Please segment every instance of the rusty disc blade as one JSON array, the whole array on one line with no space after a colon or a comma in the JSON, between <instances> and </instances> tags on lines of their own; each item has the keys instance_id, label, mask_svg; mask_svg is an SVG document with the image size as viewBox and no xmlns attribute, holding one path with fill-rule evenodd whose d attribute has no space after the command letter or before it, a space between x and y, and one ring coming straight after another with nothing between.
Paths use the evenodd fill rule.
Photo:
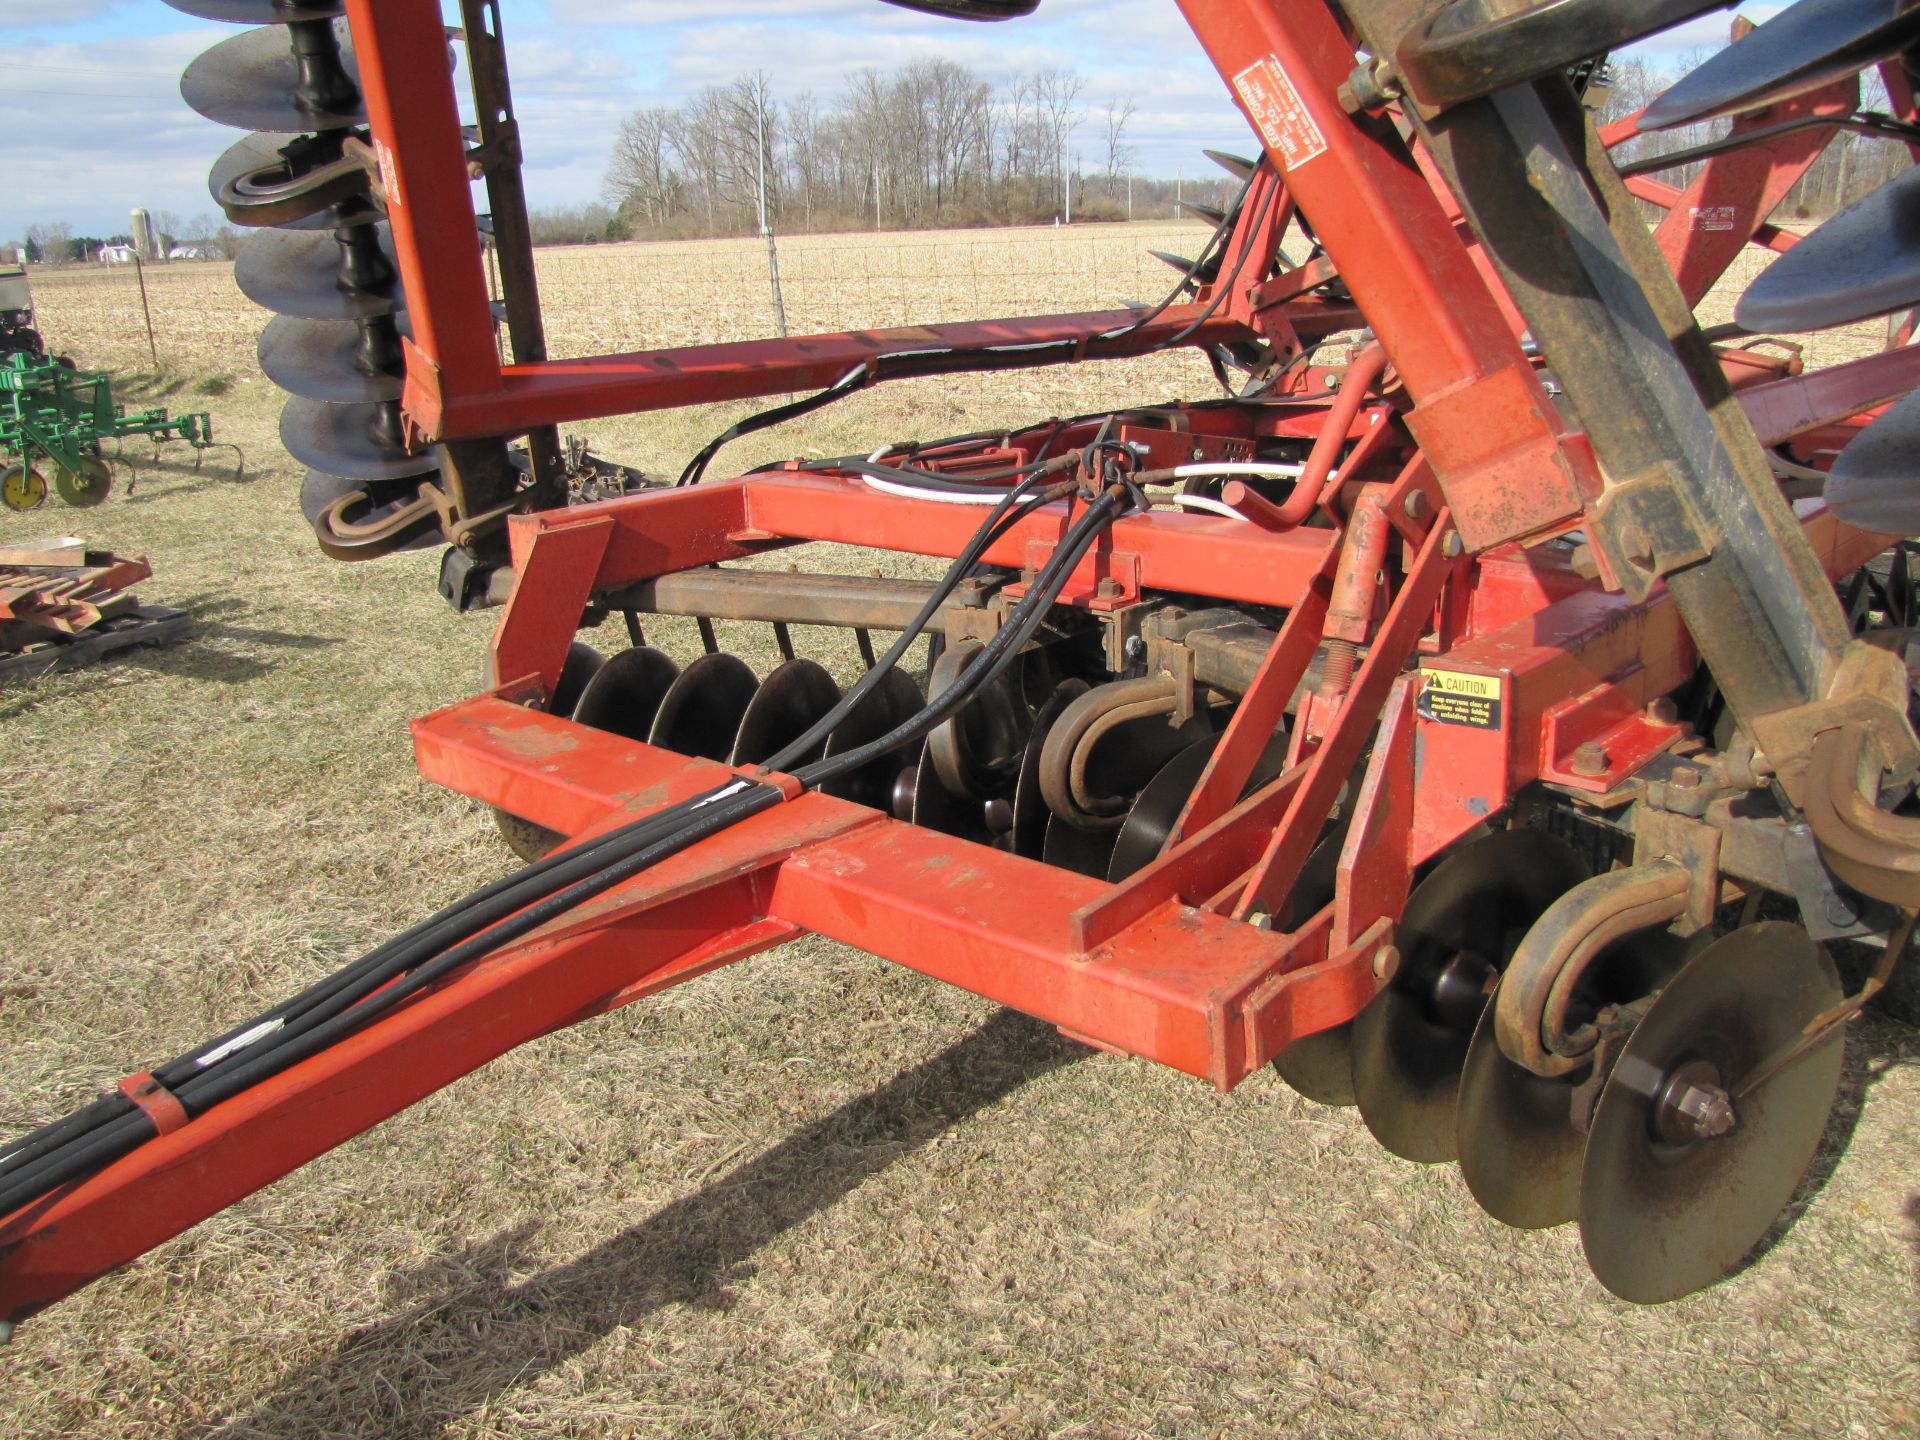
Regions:
<instances>
[{"instance_id":1,"label":"rusty disc blade","mask_svg":"<svg viewBox=\"0 0 1920 1440\"><path fill-rule=\"evenodd\" d=\"M1084 830L1054 815L1048 819L1042 850L1042 858L1046 864L1096 878L1104 878L1111 863L1114 846L1119 834L1118 829L1094 831Z\"/></svg>"},{"instance_id":2,"label":"rusty disc blade","mask_svg":"<svg viewBox=\"0 0 1920 1440\"><path fill-rule=\"evenodd\" d=\"M1352 1026L1350 1021L1300 1037L1284 1049L1273 1061L1274 1070L1288 1086L1309 1100L1332 1107L1346 1107L1355 1104L1352 1058ZM1345 816L1334 831L1319 842L1309 856L1284 910L1275 916L1275 928L1284 931L1293 929L1309 920L1334 898L1340 857L1346 836ZM1284 763L1284 744L1280 748L1280 763Z\"/></svg>"},{"instance_id":3,"label":"rusty disc blade","mask_svg":"<svg viewBox=\"0 0 1920 1440\"><path fill-rule=\"evenodd\" d=\"M1823 491L1839 520L1861 529L1898 537L1920 536L1920 391L1903 398L1855 436L1835 460Z\"/></svg>"},{"instance_id":4,"label":"rusty disc blade","mask_svg":"<svg viewBox=\"0 0 1920 1440\"><path fill-rule=\"evenodd\" d=\"M1590 1074L1590 1067L1558 1079L1543 1078L1510 1061L1499 1047L1490 1004L1475 1030L1461 1076L1456 1126L1462 1177L1484 1211L1516 1229L1543 1229L1573 1221L1578 1215L1581 1164L1586 1136L1571 1123L1572 1090ZM1568 1023L1575 1028L1591 1021L1602 1007L1639 1001L1667 983L1699 946L1662 928L1626 937L1594 962L1576 995Z\"/></svg>"},{"instance_id":5,"label":"rusty disc blade","mask_svg":"<svg viewBox=\"0 0 1920 1440\"><path fill-rule=\"evenodd\" d=\"M264 327L256 350L262 373L279 388L306 399L339 404L398 400L403 386L398 330L389 317L377 317L364 322L313 320L278 314ZM391 357L392 370L370 370L368 362Z\"/></svg>"},{"instance_id":6,"label":"rusty disc blade","mask_svg":"<svg viewBox=\"0 0 1920 1440\"><path fill-rule=\"evenodd\" d=\"M1920 12L1903 9L1902 0L1801 0L1691 71L1644 110L1639 123L1642 130L1664 129L1725 115L1744 112L1809 92L1902 52L1920 38Z\"/></svg>"},{"instance_id":7,"label":"rusty disc blade","mask_svg":"<svg viewBox=\"0 0 1920 1440\"><path fill-rule=\"evenodd\" d=\"M1920 302L1920 170L1910 170L1828 219L1760 274L1735 304L1735 321L1754 334L1816 330L1887 315Z\"/></svg>"},{"instance_id":8,"label":"rusty disc blade","mask_svg":"<svg viewBox=\"0 0 1920 1440\"><path fill-rule=\"evenodd\" d=\"M717 761L727 760L742 719L758 688L758 681L748 664L732 654L716 653L698 658L683 670L662 701L648 739L652 745L686 755Z\"/></svg>"},{"instance_id":9,"label":"rusty disc blade","mask_svg":"<svg viewBox=\"0 0 1920 1440\"><path fill-rule=\"evenodd\" d=\"M191 16L216 22L246 25L283 25L303 21L331 19L344 14L344 0L297 0L294 4L281 0L164 0L171 8Z\"/></svg>"},{"instance_id":10,"label":"rusty disc blade","mask_svg":"<svg viewBox=\"0 0 1920 1440\"><path fill-rule=\"evenodd\" d=\"M275 313L309 319L349 321L390 314L406 306L385 225L351 227L362 236L377 237L377 247L350 251L332 231L263 230L250 236L240 250L234 273L235 284L251 301Z\"/></svg>"},{"instance_id":11,"label":"rusty disc blade","mask_svg":"<svg viewBox=\"0 0 1920 1440\"><path fill-rule=\"evenodd\" d=\"M333 404L296 397L289 399L282 411L280 430L283 446L298 462L332 475L349 476L360 481L400 480L439 470L438 461L432 449L409 451L395 439L399 423L397 404L393 402L366 404Z\"/></svg>"},{"instance_id":12,"label":"rusty disc blade","mask_svg":"<svg viewBox=\"0 0 1920 1440\"><path fill-rule=\"evenodd\" d=\"M1833 1107L1843 1066L1844 1029L1835 1026L1819 1044L1733 1102L1734 1126L1717 1138L1676 1140L1662 1123L1666 1096L1686 1068L1730 1089L1799 1039L1808 1022L1840 1001L1843 991L1831 958L1796 925L1764 921L1735 930L1701 951L1654 999L1623 1050L1597 1102L1584 1153L1579 1209L1582 1243L1593 1273L1614 1295L1642 1304L1662 1303L1695 1292L1732 1273L1779 1218L1813 1158Z\"/></svg>"},{"instance_id":13,"label":"rusty disc blade","mask_svg":"<svg viewBox=\"0 0 1920 1440\"><path fill-rule=\"evenodd\" d=\"M737 766L760 765L799 739L839 702L842 691L824 667L806 657L797 657L776 668L761 685L741 719L730 761ZM825 745L824 737L792 764L802 766L820 757Z\"/></svg>"},{"instance_id":14,"label":"rusty disc blade","mask_svg":"<svg viewBox=\"0 0 1920 1440\"><path fill-rule=\"evenodd\" d=\"M188 65L181 82L181 96L192 109L217 123L251 131L296 132L350 128L366 123L350 32L344 18L329 21L340 54L338 67L308 63L308 79L303 85L302 68L291 43L296 33L281 25L247 30L211 47Z\"/></svg>"},{"instance_id":15,"label":"rusty disc blade","mask_svg":"<svg viewBox=\"0 0 1920 1440\"><path fill-rule=\"evenodd\" d=\"M1580 861L1566 845L1539 831L1511 830L1494 833L1457 849L1413 890L1394 935L1402 960L1396 977L1353 1021L1353 1076L1355 1097L1368 1128L1387 1149L1406 1159L1429 1164L1456 1158L1455 1109L1460 1073L1493 978L1501 971L1527 929L1552 902L1586 876Z\"/></svg>"},{"instance_id":16,"label":"rusty disc blade","mask_svg":"<svg viewBox=\"0 0 1920 1440\"><path fill-rule=\"evenodd\" d=\"M680 673L678 665L667 655L652 647L639 646L623 651L607 660L584 688L570 714L575 722L635 741L646 741L663 699Z\"/></svg>"},{"instance_id":17,"label":"rusty disc blade","mask_svg":"<svg viewBox=\"0 0 1920 1440\"><path fill-rule=\"evenodd\" d=\"M829 735L824 752L827 759L851 752L879 739L915 715L925 704L917 682L897 667L885 673L875 687ZM880 756L847 775L821 785L823 793L882 810L890 809L892 793L903 759L917 758L917 749L912 747Z\"/></svg>"}]
</instances>

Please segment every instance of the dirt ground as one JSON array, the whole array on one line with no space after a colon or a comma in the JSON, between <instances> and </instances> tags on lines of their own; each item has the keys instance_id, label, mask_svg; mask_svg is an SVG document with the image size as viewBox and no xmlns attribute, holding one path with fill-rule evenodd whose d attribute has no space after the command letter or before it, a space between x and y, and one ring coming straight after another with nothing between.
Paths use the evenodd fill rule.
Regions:
<instances>
[{"instance_id":1,"label":"dirt ground","mask_svg":"<svg viewBox=\"0 0 1920 1440\"><path fill-rule=\"evenodd\" d=\"M1652 1310L1614 1301L1588 1276L1573 1229L1522 1235L1484 1217L1452 1167L1416 1168L1381 1151L1352 1111L1318 1108L1263 1074L1226 1097L1171 1072L1086 1051L1039 1025L845 947L809 940L519 1050L24 1325L0 1359L0 1429L10 1436L673 1436L1885 1435L1920 1429L1920 1032L1871 1016L1853 1026L1841 1105L1814 1173L1761 1262L1704 1295ZM276 400L238 341L260 323L214 267L196 267L162 325L172 378L141 391L178 408L205 408L246 453L247 477L159 467L93 512L0 513L0 541L70 529L156 566L142 595L194 613L190 641L1 693L0 1133L21 1133L313 980L511 863L481 808L415 777L405 722L472 692L491 620L453 615L434 594L432 553L350 568L320 557L294 506L299 474L275 443ZM797 451L824 453L1208 386L1202 367L1179 360L885 388L727 454L734 466ZM591 427L602 449L663 473L741 411L734 408ZM38 286L50 335L86 362L141 365L81 303L122 277ZM1069 306L1151 293L1157 272L1036 254L1030 264ZM722 626L722 642L768 668L765 628ZM682 661L698 651L691 622L659 621L652 636ZM583 299L556 331L597 335ZM850 646L812 646L851 679ZM232 377L224 394L195 393L217 371ZM686 255L633 260L684 273Z\"/></svg>"}]
</instances>

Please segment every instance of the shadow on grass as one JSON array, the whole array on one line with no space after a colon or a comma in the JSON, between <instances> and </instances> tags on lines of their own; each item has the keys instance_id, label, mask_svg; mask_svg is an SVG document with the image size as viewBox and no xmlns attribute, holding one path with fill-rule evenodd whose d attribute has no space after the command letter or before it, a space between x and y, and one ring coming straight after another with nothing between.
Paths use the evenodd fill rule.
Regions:
<instances>
[{"instance_id":1,"label":"shadow on grass","mask_svg":"<svg viewBox=\"0 0 1920 1440\"><path fill-rule=\"evenodd\" d=\"M1920 1029L1870 1010L1848 1028L1846 1059L1834 1108L1811 1165L1782 1214L1733 1273L1740 1274L1762 1261L1791 1231L1833 1177L1848 1150L1871 1089L1895 1067L1920 1064Z\"/></svg>"},{"instance_id":2,"label":"shadow on grass","mask_svg":"<svg viewBox=\"0 0 1920 1440\"><path fill-rule=\"evenodd\" d=\"M206 646L208 641L277 650L314 651L343 644L341 637L308 634L232 624L215 618L222 615L245 616L252 608L245 600L230 596L200 595L175 602L172 607L184 611L192 618L192 626L178 642L158 647L135 647L119 653L114 659L157 673L230 684L244 683L262 677L277 667L271 661Z\"/></svg>"},{"instance_id":3,"label":"shadow on grass","mask_svg":"<svg viewBox=\"0 0 1920 1440\"><path fill-rule=\"evenodd\" d=\"M1031 1080L1090 1053L1038 1021L1004 1010L957 1043L582 1255L517 1283L510 1281L530 1237L524 1228L511 1228L400 1282L410 1308L349 1335L332 1353L288 1376L276 1392L214 1432L228 1437L358 1433L374 1436L433 1432L560 1365L613 1331L673 1303L724 1309L732 1303L728 1287L751 1274L751 1257L777 1237L838 1202L870 1177L934 1139L954 1122L1002 1100Z\"/></svg>"}]
</instances>

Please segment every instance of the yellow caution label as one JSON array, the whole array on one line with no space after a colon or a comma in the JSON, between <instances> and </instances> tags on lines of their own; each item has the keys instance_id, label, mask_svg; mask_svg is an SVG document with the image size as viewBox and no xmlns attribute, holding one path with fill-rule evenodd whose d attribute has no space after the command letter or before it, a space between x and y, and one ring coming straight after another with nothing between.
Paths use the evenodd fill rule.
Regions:
<instances>
[{"instance_id":1,"label":"yellow caution label","mask_svg":"<svg viewBox=\"0 0 1920 1440\"><path fill-rule=\"evenodd\" d=\"M1418 714L1427 721L1482 729L1500 728L1504 685L1504 677L1422 667L1423 686L1416 705Z\"/></svg>"}]
</instances>

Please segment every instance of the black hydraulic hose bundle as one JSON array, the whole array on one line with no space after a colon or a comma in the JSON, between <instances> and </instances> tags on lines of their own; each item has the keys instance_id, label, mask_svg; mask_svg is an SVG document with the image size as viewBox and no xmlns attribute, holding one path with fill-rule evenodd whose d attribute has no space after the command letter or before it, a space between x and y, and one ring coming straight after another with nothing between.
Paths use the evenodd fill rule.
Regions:
<instances>
[{"instance_id":1,"label":"black hydraulic hose bundle","mask_svg":"<svg viewBox=\"0 0 1920 1440\"><path fill-rule=\"evenodd\" d=\"M151 1073L193 1117L330 1046L454 971L689 847L783 801L780 788L743 777L579 846L558 852L455 902L297 996ZM807 790L817 788L923 736L970 700L1038 631L1072 571L1106 527L1138 498L1127 486L1108 485L1071 526L1027 592L978 659L924 709L877 741L793 772ZM127 1154L158 1134L154 1122L126 1096L112 1093L23 1138L0 1156L0 1216L13 1211ZM790 764L847 716L897 663L991 544L1032 510L1070 495L1076 483L1038 484L1057 467L1043 464L1000 500L901 638L825 718L766 764L770 772ZM1100 438L1085 453L1096 456Z\"/></svg>"}]
</instances>

